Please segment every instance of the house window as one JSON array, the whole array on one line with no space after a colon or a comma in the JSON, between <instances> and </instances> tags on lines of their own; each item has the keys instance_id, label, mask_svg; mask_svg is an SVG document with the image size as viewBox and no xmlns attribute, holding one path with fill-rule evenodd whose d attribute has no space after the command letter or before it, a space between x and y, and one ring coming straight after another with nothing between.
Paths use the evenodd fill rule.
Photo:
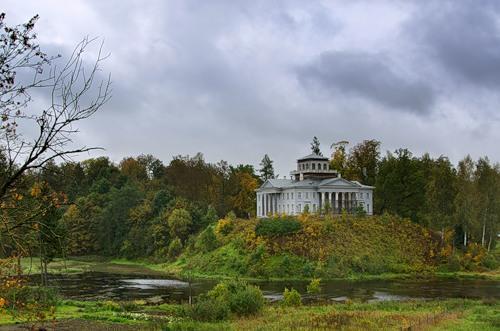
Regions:
<instances>
[{"instance_id":1,"label":"house window","mask_svg":"<svg viewBox=\"0 0 500 331\"><path fill-rule=\"evenodd\" d=\"M327 164L325 164L327 163L323 164L323 170L327 170Z\"/></svg>"},{"instance_id":2,"label":"house window","mask_svg":"<svg viewBox=\"0 0 500 331\"><path fill-rule=\"evenodd\" d=\"M298 192L298 199L301 199L302 197L302 196L301 192Z\"/></svg>"},{"instance_id":3,"label":"house window","mask_svg":"<svg viewBox=\"0 0 500 331\"><path fill-rule=\"evenodd\" d=\"M316 204L313 204L313 212L316 212Z\"/></svg>"},{"instance_id":4,"label":"house window","mask_svg":"<svg viewBox=\"0 0 500 331\"><path fill-rule=\"evenodd\" d=\"M363 193L360 193L360 198L363 199Z\"/></svg>"},{"instance_id":5,"label":"house window","mask_svg":"<svg viewBox=\"0 0 500 331\"><path fill-rule=\"evenodd\" d=\"M321 170L321 165L322 164L318 163L318 170Z\"/></svg>"},{"instance_id":6,"label":"house window","mask_svg":"<svg viewBox=\"0 0 500 331\"><path fill-rule=\"evenodd\" d=\"M309 167L309 163L306 164L306 168L308 171Z\"/></svg>"},{"instance_id":7,"label":"house window","mask_svg":"<svg viewBox=\"0 0 500 331\"><path fill-rule=\"evenodd\" d=\"M309 199L309 194L310 193L306 192L306 199Z\"/></svg>"},{"instance_id":8,"label":"house window","mask_svg":"<svg viewBox=\"0 0 500 331\"><path fill-rule=\"evenodd\" d=\"M312 170L315 170L315 164L313 162L312 166Z\"/></svg>"},{"instance_id":9,"label":"house window","mask_svg":"<svg viewBox=\"0 0 500 331\"><path fill-rule=\"evenodd\" d=\"M291 198L293 201L293 191L291 194Z\"/></svg>"}]
</instances>

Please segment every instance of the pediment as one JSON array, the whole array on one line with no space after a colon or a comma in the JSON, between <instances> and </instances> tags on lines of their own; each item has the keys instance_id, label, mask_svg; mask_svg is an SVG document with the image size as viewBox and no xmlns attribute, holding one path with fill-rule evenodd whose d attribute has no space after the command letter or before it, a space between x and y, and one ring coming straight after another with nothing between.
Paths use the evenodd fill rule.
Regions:
<instances>
[{"instance_id":1,"label":"pediment","mask_svg":"<svg viewBox=\"0 0 500 331\"><path fill-rule=\"evenodd\" d=\"M334 179L330 179L322 181L319 186L322 187L329 186L340 187L359 188L360 186L355 183L354 183L342 178L332 178Z\"/></svg>"},{"instance_id":2,"label":"pediment","mask_svg":"<svg viewBox=\"0 0 500 331\"><path fill-rule=\"evenodd\" d=\"M262 189L265 188L274 188L274 187L270 181L268 180L262 184L260 188Z\"/></svg>"}]
</instances>

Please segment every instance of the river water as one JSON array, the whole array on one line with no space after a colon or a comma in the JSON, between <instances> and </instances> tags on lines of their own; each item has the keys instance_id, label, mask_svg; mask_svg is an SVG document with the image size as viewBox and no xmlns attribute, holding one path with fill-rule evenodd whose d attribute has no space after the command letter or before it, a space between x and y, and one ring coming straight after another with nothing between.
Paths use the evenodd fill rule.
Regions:
<instances>
[{"instance_id":1,"label":"river water","mask_svg":"<svg viewBox=\"0 0 500 331\"><path fill-rule=\"evenodd\" d=\"M190 293L195 296L210 290L217 282L212 280L194 280L190 287L188 283L180 280L163 276L145 275L135 275L129 276L120 274L93 272L88 272L83 274L71 275L51 275L50 280L51 286L55 287L63 297L82 300L127 300L146 299L154 297L160 297L167 302L179 302L188 300ZM444 298L493 298L500 299L500 282L489 280L421 279L417 280L376 280L362 281L334 280L322 282L322 297L329 300L342 302L348 299L354 299L364 301L372 301ZM253 283L260 287L266 297L270 300L279 300L285 288L296 288L306 300L314 298L307 295L306 291L307 281L259 281Z\"/></svg>"}]
</instances>

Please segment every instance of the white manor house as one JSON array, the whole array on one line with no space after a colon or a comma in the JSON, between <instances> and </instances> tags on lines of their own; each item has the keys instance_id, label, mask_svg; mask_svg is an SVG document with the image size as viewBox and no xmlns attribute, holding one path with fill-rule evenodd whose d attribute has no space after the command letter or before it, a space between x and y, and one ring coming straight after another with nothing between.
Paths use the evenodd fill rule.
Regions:
<instances>
[{"instance_id":1,"label":"white manor house","mask_svg":"<svg viewBox=\"0 0 500 331\"><path fill-rule=\"evenodd\" d=\"M273 214L281 214L296 215L303 212L307 205L310 212L324 211L326 205L332 213L340 213L344 210L352 213L357 207L362 207L369 216L373 213L373 186L367 186L355 181L344 180L337 171L330 169L328 158L313 153L297 160L297 169L291 172L291 179L267 179L257 191L257 217L261 218Z\"/></svg>"}]
</instances>

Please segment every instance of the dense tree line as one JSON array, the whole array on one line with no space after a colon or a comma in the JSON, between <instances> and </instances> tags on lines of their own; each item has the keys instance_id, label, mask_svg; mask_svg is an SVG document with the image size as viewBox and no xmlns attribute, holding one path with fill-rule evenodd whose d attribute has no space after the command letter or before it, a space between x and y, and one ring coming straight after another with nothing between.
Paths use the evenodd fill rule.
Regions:
<instances>
[{"instance_id":1,"label":"dense tree line","mask_svg":"<svg viewBox=\"0 0 500 331\"><path fill-rule=\"evenodd\" d=\"M98 254L112 256L120 255L130 257L175 255L193 233L197 233L231 211L238 217L247 218L255 215L255 191L260 181L251 165L230 166L225 160L215 164L207 163L200 153L193 157L177 156L166 167L161 161L150 155L124 158L119 164L113 164L106 156L79 162L67 162L59 164L48 162L42 169L27 173L23 180L24 185L18 192L24 198L20 202L33 210L33 203L37 198L44 199L53 195L62 201L52 214L44 212L42 216L45 229L30 229L34 237L26 241L26 248L30 254L39 254L42 249L42 255L49 257L58 254L55 250L62 247L65 254L72 255ZM16 242L5 238L2 242L3 255L15 254ZM31 194L36 187L43 187L44 193ZM45 238L39 238L38 233L46 234Z\"/></svg>"},{"instance_id":2,"label":"dense tree line","mask_svg":"<svg viewBox=\"0 0 500 331\"><path fill-rule=\"evenodd\" d=\"M43 227L20 228L17 238L28 238L30 254L39 254L49 260L56 255L84 255L93 254L131 257L156 256L160 258L175 257L193 236L229 213L234 217L249 218L255 216L255 190L265 179L274 177L271 158L266 155L258 172L250 165L233 166L224 161L213 164L205 161L202 154L191 156L176 156L167 166L151 155L125 158L117 165L105 157L90 159L81 162L47 163L43 168L26 173L18 189L20 198L16 209L11 211L13 219L24 210L34 211L40 208ZM494 165L485 157L475 162L468 156L455 166L444 156L433 158L426 154L418 158L406 149L400 149L381 157L379 141L369 140L356 145L347 151L347 141L334 145L331 160L332 167L340 168L344 177L375 186L375 212L396 214L432 229L443 237L453 232L455 247L463 247L476 242L489 250L494 246L499 223L500 207L500 165ZM6 238L2 240L2 255L16 253L16 243ZM53 207L49 209L39 207L46 205L48 200ZM319 149L319 141L311 147Z\"/></svg>"},{"instance_id":3,"label":"dense tree line","mask_svg":"<svg viewBox=\"0 0 500 331\"><path fill-rule=\"evenodd\" d=\"M418 157L413 155L408 149L399 149L381 156L380 149L380 142L373 140L366 140L347 151L348 142L344 141L334 144L331 162L332 167L339 170L346 178L359 181L365 184L375 186L374 199L375 213L381 214L386 212L409 218L415 222L440 232L444 239L446 232L452 230L455 236L454 242L458 246L465 246L472 241L489 249L495 244L497 234L500 229L500 165L491 163L486 156L474 161L468 155L454 166L446 156L432 158L428 153Z\"/></svg>"}]
</instances>

